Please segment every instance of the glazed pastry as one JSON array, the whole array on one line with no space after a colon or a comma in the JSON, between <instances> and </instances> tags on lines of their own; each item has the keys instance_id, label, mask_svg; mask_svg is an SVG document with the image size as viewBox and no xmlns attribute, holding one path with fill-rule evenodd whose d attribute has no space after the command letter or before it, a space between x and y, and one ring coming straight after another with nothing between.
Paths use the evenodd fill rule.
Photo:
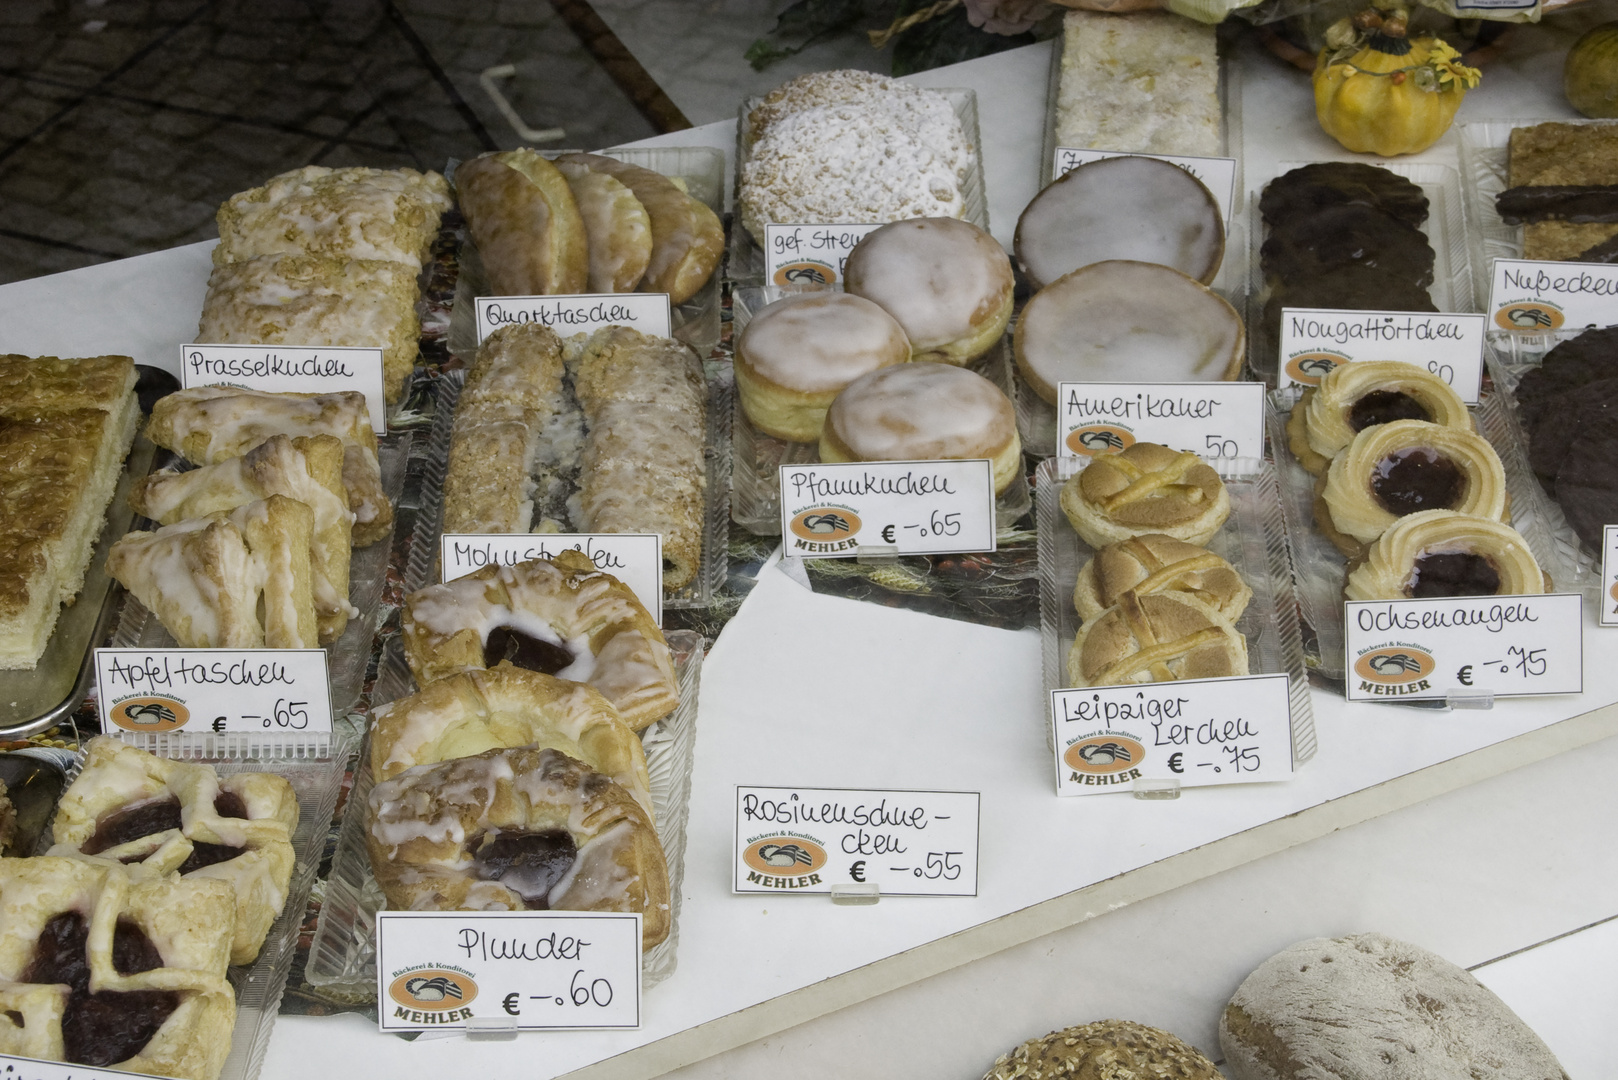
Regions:
<instances>
[{"instance_id":1,"label":"glazed pastry","mask_svg":"<svg viewBox=\"0 0 1618 1080\"><path fill-rule=\"evenodd\" d=\"M488 566L454 581L429 587L406 596L403 607L402 630L406 659L421 686L453 672L492 667L503 659L528 670L590 684L602 693L629 727L638 732L674 711L679 700L672 659L662 632L629 588L612 575L597 570L584 553L566 550L551 560L538 559L509 566Z\"/></svg>"},{"instance_id":2,"label":"glazed pastry","mask_svg":"<svg viewBox=\"0 0 1618 1080\"><path fill-rule=\"evenodd\" d=\"M385 399L392 404L403 399L419 351L420 325L415 306L418 296L417 269L407 263L370 259L341 259L301 255L263 255L215 266L210 275L196 339L198 343L280 345L382 347Z\"/></svg>"},{"instance_id":3,"label":"glazed pastry","mask_svg":"<svg viewBox=\"0 0 1618 1080\"><path fill-rule=\"evenodd\" d=\"M1508 520L1504 470L1489 441L1474 433L1415 420L1401 420L1365 429L1331 463L1317 501L1316 516L1324 531L1347 556L1359 554L1354 544L1370 544L1400 517L1424 510L1447 509L1500 521ZM1321 521L1322 510L1329 520Z\"/></svg>"},{"instance_id":4,"label":"glazed pastry","mask_svg":"<svg viewBox=\"0 0 1618 1080\"><path fill-rule=\"evenodd\" d=\"M137 878L118 864L45 857L0 860L0 1053L191 1080L216 1080L230 1049L236 1001L226 974L231 942L232 902L230 887L220 880Z\"/></svg>"},{"instance_id":5,"label":"glazed pastry","mask_svg":"<svg viewBox=\"0 0 1618 1080\"><path fill-rule=\"evenodd\" d=\"M653 232L647 210L628 187L608 173L592 171L587 165L573 161L558 161L556 166L566 179L585 228L589 258L588 291L592 293L617 293L633 291L646 273L653 251Z\"/></svg>"},{"instance_id":6,"label":"glazed pastry","mask_svg":"<svg viewBox=\"0 0 1618 1080\"><path fill-rule=\"evenodd\" d=\"M1513 528L1496 520L1442 510L1413 513L1396 521L1369 548L1363 561L1350 569L1344 591L1345 599L1356 600L1540 594L1550 588L1525 539Z\"/></svg>"},{"instance_id":7,"label":"glazed pastry","mask_svg":"<svg viewBox=\"0 0 1618 1080\"><path fill-rule=\"evenodd\" d=\"M550 161L530 148L484 154L457 166L454 177L457 198L478 251L492 294L508 296L525 296L585 293L589 274L589 254L586 229L566 180Z\"/></svg>"},{"instance_id":8,"label":"glazed pastry","mask_svg":"<svg viewBox=\"0 0 1618 1080\"><path fill-rule=\"evenodd\" d=\"M950 365L923 362L904 364L875 371L854 381L831 403L819 443L820 459L827 462L975 459L989 459L997 496L1015 480L1021 465L1021 445L1012 404L998 388L977 373Z\"/></svg>"},{"instance_id":9,"label":"glazed pastry","mask_svg":"<svg viewBox=\"0 0 1618 1080\"><path fill-rule=\"evenodd\" d=\"M1206 285L1213 281L1224 256L1225 235L1223 214L1208 188L1186 169L1155 158L1126 155L1092 161L1075 167L1038 193L1019 217L1014 244L1018 263L1036 290L1075 270L1107 260L1128 260L1166 265Z\"/></svg>"},{"instance_id":10,"label":"glazed pastry","mask_svg":"<svg viewBox=\"0 0 1618 1080\"><path fill-rule=\"evenodd\" d=\"M412 769L377 784L369 796L366 840L373 871L392 908L408 910L560 910L641 912L644 947L650 948L665 939L670 928L669 889L664 854L647 813L621 786L556 749L527 746L517 749L500 749Z\"/></svg>"},{"instance_id":11,"label":"glazed pastry","mask_svg":"<svg viewBox=\"0 0 1618 1080\"><path fill-rule=\"evenodd\" d=\"M1115 605L1081 627L1069 652L1067 667L1071 687L1100 686L1246 675L1249 671L1245 638L1214 609L1187 593L1140 594L1126 590Z\"/></svg>"},{"instance_id":12,"label":"glazed pastry","mask_svg":"<svg viewBox=\"0 0 1618 1080\"><path fill-rule=\"evenodd\" d=\"M1002 336L1012 315L1014 280L1009 258L992 236L971 223L950 218L920 218L885 225L866 235L851 251L843 269L845 291L875 302L898 321L910 343L911 360L964 364L987 352Z\"/></svg>"},{"instance_id":13,"label":"glazed pastry","mask_svg":"<svg viewBox=\"0 0 1618 1080\"><path fill-rule=\"evenodd\" d=\"M152 411L146 434L156 445L175 451L194 464L208 465L239 457L278 434L295 437L328 434L341 439L344 445L343 476L350 510L354 512L353 545L364 547L389 535L393 524L393 507L382 489L377 441L363 395L356 392L324 394L294 394L211 386L182 389L159 400Z\"/></svg>"},{"instance_id":14,"label":"glazed pastry","mask_svg":"<svg viewBox=\"0 0 1618 1080\"><path fill-rule=\"evenodd\" d=\"M1203 544L1219 530L1231 512L1230 496L1217 472L1193 453L1175 451L1155 443L1135 443L1119 453L1097 457L1065 483L1060 496L1061 507L1080 537L1094 549L1148 533L1161 533L1192 544Z\"/></svg>"},{"instance_id":15,"label":"glazed pastry","mask_svg":"<svg viewBox=\"0 0 1618 1080\"><path fill-rule=\"evenodd\" d=\"M900 324L878 304L853 293L827 291L789 295L767 306L749 321L737 341L734 368L737 394L743 411L755 427L768 435L793 442L818 442L828 408L840 392L854 380L877 369L903 363L911 358L911 344Z\"/></svg>"},{"instance_id":16,"label":"glazed pastry","mask_svg":"<svg viewBox=\"0 0 1618 1080\"><path fill-rule=\"evenodd\" d=\"M1168 1032L1125 1020L1103 1020L1054 1032L1040 1039L1031 1039L1007 1055L1002 1055L982 1080L1176 1080L1222 1080L1217 1067L1193 1047Z\"/></svg>"},{"instance_id":17,"label":"glazed pastry","mask_svg":"<svg viewBox=\"0 0 1618 1080\"><path fill-rule=\"evenodd\" d=\"M349 603L349 573L353 515L347 508L347 493L342 482L343 445L335 436L323 435L296 438L277 435L240 457L180 473L166 468L136 482L129 496L135 512L164 526L228 510L274 495L282 495L307 505L313 513L311 554L312 586L320 642L328 643L341 636L349 619L360 612Z\"/></svg>"},{"instance_id":18,"label":"glazed pastry","mask_svg":"<svg viewBox=\"0 0 1618 1080\"><path fill-rule=\"evenodd\" d=\"M1031 297L1016 324L1013 342L1018 369L1040 398L1055 405L1058 383L1120 381L1155 382L1228 380L1236 377L1244 359L1246 338L1241 318L1227 302L1205 286L1168 267L1132 261L1110 261L1087 266L1054 281Z\"/></svg>"},{"instance_id":19,"label":"glazed pastry","mask_svg":"<svg viewBox=\"0 0 1618 1080\"><path fill-rule=\"evenodd\" d=\"M585 345L575 373L574 387L587 424L576 507L572 517L581 532L661 533L665 589L682 589L695 578L701 561L706 466L704 453L706 386L696 354L677 341L645 335L625 327L613 326L595 332Z\"/></svg>"},{"instance_id":20,"label":"glazed pastry","mask_svg":"<svg viewBox=\"0 0 1618 1080\"><path fill-rule=\"evenodd\" d=\"M286 779L270 773L240 772L221 779L212 767L159 757L105 736L90 740L82 772L62 796L53 825L52 856L91 857L129 866L138 878L176 874L189 880L216 879L233 886L235 911L230 963L249 964L257 957L272 924L285 906L294 860L291 838L300 816L295 793Z\"/></svg>"},{"instance_id":21,"label":"glazed pastry","mask_svg":"<svg viewBox=\"0 0 1618 1080\"><path fill-rule=\"evenodd\" d=\"M680 305L695 295L717 270L724 251L724 229L716 213L661 174L601 154L568 154L557 158L558 165L582 165L594 173L608 175L627 187L649 216L652 246L649 262L638 287L641 292L667 292L671 304Z\"/></svg>"},{"instance_id":22,"label":"glazed pastry","mask_svg":"<svg viewBox=\"0 0 1618 1080\"><path fill-rule=\"evenodd\" d=\"M181 648L315 648L319 643L313 596L311 551L314 513L304 504L277 494L268 499L160 528L154 532L132 531L113 544L107 555L107 571L159 619Z\"/></svg>"},{"instance_id":23,"label":"glazed pastry","mask_svg":"<svg viewBox=\"0 0 1618 1080\"><path fill-rule=\"evenodd\" d=\"M1200 547L1157 533L1147 533L1101 547L1079 572L1072 599L1081 620L1088 623L1116 604L1127 590L1143 595L1161 592L1190 595L1208 605L1233 625L1241 616L1252 596L1252 590L1226 560Z\"/></svg>"},{"instance_id":24,"label":"glazed pastry","mask_svg":"<svg viewBox=\"0 0 1618 1080\"><path fill-rule=\"evenodd\" d=\"M1417 365L1396 361L1361 361L1337 366L1322 379L1317 390L1292 411L1301 417L1302 436L1311 456L1299 458L1311 472L1319 476L1337 453L1349 445L1361 430L1397 420L1418 420L1466 431L1473 431L1473 421L1462 399L1446 382ZM1289 419L1289 439L1293 431L1293 421ZM1299 448L1293 439L1295 455Z\"/></svg>"}]
</instances>

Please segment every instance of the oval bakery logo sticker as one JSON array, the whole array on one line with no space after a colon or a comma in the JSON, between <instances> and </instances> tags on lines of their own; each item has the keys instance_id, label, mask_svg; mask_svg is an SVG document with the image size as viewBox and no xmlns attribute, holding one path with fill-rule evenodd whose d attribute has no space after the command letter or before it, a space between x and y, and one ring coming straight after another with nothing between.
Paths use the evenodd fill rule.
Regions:
<instances>
[{"instance_id":1,"label":"oval bakery logo sticker","mask_svg":"<svg viewBox=\"0 0 1618 1080\"><path fill-rule=\"evenodd\" d=\"M1317 351L1304 353L1293 357L1286 363L1286 370L1289 377L1296 383L1309 386L1318 386L1321 380L1334 369L1347 361L1347 357L1337 354Z\"/></svg>"},{"instance_id":2,"label":"oval bakery logo sticker","mask_svg":"<svg viewBox=\"0 0 1618 1080\"><path fill-rule=\"evenodd\" d=\"M388 988L388 995L395 1002L410 1009L425 1012L434 1012L461 1008L475 999L479 990L475 982L469 975L440 969L426 969L408 973L395 979Z\"/></svg>"},{"instance_id":3,"label":"oval bakery logo sticker","mask_svg":"<svg viewBox=\"0 0 1618 1080\"><path fill-rule=\"evenodd\" d=\"M755 870L778 876L797 876L811 873L825 866L828 860L828 854L819 844L801 837L771 836L750 844L742 857L746 865Z\"/></svg>"},{"instance_id":4,"label":"oval bakery logo sticker","mask_svg":"<svg viewBox=\"0 0 1618 1080\"><path fill-rule=\"evenodd\" d=\"M111 711L111 720L120 727L134 732L164 732L183 727L191 716L185 705L172 699L163 697L139 697L118 703Z\"/></svg>"},{"instance_id":5,"label":"oval bakery logo sticker","mask_svg":"<svg viewBox=\"0 0 1618 1080\"><path fill-rule=\"evenodd\" d=\"M1063 760L1075 771L1094 774L1106 774L1118 772L1141 764L1146 756L1146 748L1135 739L1109 734L1104 734L1083 739L1070 745L1063 754Z\"/></svg>"},{"instance_id":6,"label":"oval bakery logo sticker","mask_svg":"<svg viewBox=\"0 0 1618 1080\"><path fill-rule=\"evenodd\" d=\"M1495 312L1494 320L1499 327L1510 330L1543 332L1558 329L1565 321L1565 314L1556 304L1535 300L1504 305Z\"/></svg>"},{"instance_id":7,"label":"oval bakery logo sticker","mask_svg":"<svg viewBox=\"0 0 1618 1080\"><path fill-rule=\"evenodd\" d=\"M1128 429L1108 424L1091 424L1076 429L1069 433L1065 441L1067 448L1076 454L1084 456L1096 456L1119 452L1134 444L1136 439Z\"/></svg>"},{"instance_id":8,"label":"oval bakery logo sticker","mask_svg":"<svg viewBox=\"0 0 1618 1080\"><path fill-rule=\"evenodd\" d=\"M1366 681L1387 685L1400 685L1418 680L1432 673L1436 666L1435 658L1423 650L1403 646L1377 649L1362 656L1355 662L1354 672Z\"/></svg>"},{"instance_id":9,"label":"oval bakery logo sticker","mask_svg":"<svg viewBox=\"0 0 1618 1080\"><path fill-rule=\"evenodd\" d=\"M832 507L815 507L800 512L793 517L790 524L791 531L801 539L817 541L833 541L846 538L858 532L861 526L861 519L850 510Z\"/></svg>"},{"instance_id":10,"label":"oval bakery logo sticker","mask_svg":"<svg viewBox=\"0 0 1618 1080\"><path fill-rule=\"evenodd\" d=\"M772 279L774 284L781 286L804 285L828 285L837 282L837 274L834 268L825 263L810 261L796 261L777 268Z\"/></svg>"}]
</instances>

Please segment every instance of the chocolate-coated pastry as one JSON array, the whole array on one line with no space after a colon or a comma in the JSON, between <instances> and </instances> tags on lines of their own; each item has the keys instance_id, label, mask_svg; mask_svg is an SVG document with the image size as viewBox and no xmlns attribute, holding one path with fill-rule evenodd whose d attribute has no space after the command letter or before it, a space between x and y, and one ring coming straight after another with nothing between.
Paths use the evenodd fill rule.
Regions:
<instances>
[{"instance_id":1,"label":"chocolate-coated pastry","mask_svg":"<svg viewBox=\"0 0 1618 1080\"><path fill-rule=\"evenodd\" d=\"M1587 401L1580 409L1577 419L1579 435L1568 451L1557 474L1556 498L1573 529L1591 550L1601 550L1605 525L1618 523L1618 396L1609 396L1603 399Z\"/></svg>"},{"instance_id":2,"label":"chocolate-coated pastry","mask_svg":"<svg viewBox=\"0 0 1618 1080\"><path fill-rule=\"evenodd\" d=\"M1350 568L1344 590L1345 599L1358 601L1387 599L1540 594L1549 586L1525 539L1512 527L1494 520L1442 510L1420 512L1400 519L1370 546L1363 561Z\"/></svg>"},{"instance_id":3,"label":"chocolate-coated pastry","mask_svg":"<svg viewBox=\"0 0 1618 1080\"><path fill-rule=\"evenodd\" d=\"M1567 391L1618 373L1618 326L1588 330L1558 344L1545 355L1540 365L1524 374L1515 392L1525 427L1532 429L1548 402ZM1554 415L1560 408L1548 410Z\"/></svg>"},{"instance_id":4,"label":"chocolate-coated pastry","mask_svg":"<svg viewBox=\"0 0 1618 1080\"><path fill-rule=\"evenodd\" d=\"M1585 223L1604 222L1618 222L1618 185L1546 185L1508 188L1496 195L1496 209L1503 223L1512 225L1551 220Z\"/></svg>"},{"instance_id":5,"label":"chocolate-coated pastry","mask_svg":"<svg viewBox=\"0 0 1618 1080\"><path fill-rule=\"evenodd\" d=\"M1418 229L1389 214L1370 207L1349 205L1332 207L1273 231L1261 248L1262 267L1267 277L1288 280L1313 277L1356 263L1386 270L1423 289L1432 283L1435 255L1425 235Z\"/></svg>"},{"instance_id":6,"label":"chocolate-coated pastry","mask_svg":"<svg viewBox=\"0 0 1618 1080\"><path fill-rule=\"evenodd\" d=\"M1356 262L1313 277L1271 282L1272 288L1262 310L1261 323L1266 349L1266 367L1279 355L1282 308L1293 308L1362 311L1438 312L1427 288L1416 285L1398 271Z\"/></svg>"},{"instance_id":7,"label":"chocolate-coated pastry","mask_svg":"<svg viewBox=\"0 0 1618 1080\"><path fill-rule=\"evenodd\" d=\"M1211 606L1233 624L1241 616L1252 596L1251 589L1232 566L1221 557L1205 549L1163 534L1150 533L1103 546L1079 572L1072 598L1081 620L1089 622L1117 603L1126 590L1142 594L1165 592L1189 594Z\"/></svg>"},{"instance_id":8,"label":"chocolate-coated pastry","mask_svg":"<svg viewBox=\"0 0 1618 1080\"><path fill-rule=\"evenodd\" d=\"M1202 544L1212 537L1227 519L1231 507L1229 494L1217 472L1193 453L1175 451L1155 443L1135 443L1121 452L1097 457L1065 484L1060 495L1061 507L1080 537L1094 548L1148 533L1162 533L1190 543Z\"/></svg>"},{"instance_id":9,"label":"chocolate-coated pastry","mask_svg":"<svg viewBox=\"0 0 1618 1080\"><path fill-rule=\"evenodd\" d=\"M1428 215L1428 199L1417 184L1386 169L1360 162L1320 162L1294 169L1267 184L1260 201L1260 209L1264 222L1274 228L1309 218L1327 207L1347 205L1370 206L1391 215L1414 227L1420 226Z\"/></svg>"},{"instance_id":10,"label":"chocolate-coated pastry","mask_svg":"<svg viewBox=\"0 0 1618 1080\"><path fill-rule=\"evenodd\" d=\"M1009 1053L1000 1057L982 1080L1219 1080L1221 1074L1213 1063L1192 1046L1164 1031L1126 1020L1104 1020L1053 1032L1043 1038L1030 1040Z\"/></svg>"},{"instance_id":11,"label":"chocolate-coated pastry","mask_svg":"<svg viewBox=\"0 0 1618 1080\"><path fill-rule=\"evenodd\" d=\"M1220 613L1188 593L1138 594L1130 590L1121 595L1117 604L1080 628L1066 661L1070 686L1081 687L1247 675L1249 671L1245 638Z\"/></svg>"},{"instance_id":12,"label":"chocolate-coated pastry","mask_svg":"<svg viewBox=\"0 0 1618 1080\"><path fill-rule=\"evenodd\" d=\"M1557 479L1571 449L1591 436L1592 425L1600 426L1601 419L1618 401L1618 373L1614 377L1597 380L1570 389L1554 398L1548 399L1538 421L1529 432L1529 463L1545 490L1555 499L1558 495Z\"/></svg>"}]
</instances>

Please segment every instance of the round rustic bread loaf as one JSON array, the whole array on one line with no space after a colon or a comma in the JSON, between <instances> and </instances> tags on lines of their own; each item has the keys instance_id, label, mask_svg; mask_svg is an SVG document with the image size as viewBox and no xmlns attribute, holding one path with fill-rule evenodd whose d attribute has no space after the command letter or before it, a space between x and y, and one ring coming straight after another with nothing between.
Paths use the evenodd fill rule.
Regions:
<instances>
[{"instance_id":1,"label":"round rustic bread loaf","mask_svg":"<svg viewBox=\"0 0 1618 1080\"><path fill-rule=\"evenodd\" d=\"M1216 1066L1197 1050L1168 1032L1126 1020L1104 1020L1054 1032L1042 1038L1030 1040L1008 1054L1002 1055L985 1075L984 1080L1221 1080Z\"/></svg>"}]
</instances>

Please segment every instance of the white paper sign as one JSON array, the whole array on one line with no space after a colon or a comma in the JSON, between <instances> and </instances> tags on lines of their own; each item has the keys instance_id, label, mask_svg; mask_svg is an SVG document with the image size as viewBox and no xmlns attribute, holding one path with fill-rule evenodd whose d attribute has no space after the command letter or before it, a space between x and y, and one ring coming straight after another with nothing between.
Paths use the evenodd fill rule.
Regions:
<instances>
[{"instance_id":1,"label":"white paper sign","mask_svg":"<svg viewBox=\"0 0 1618 1080\"><path fill-rule=\"evenodd\" d=\"M1599 621L1601 626L1618 626L1618 525L1605 525L1604 530Z\"/></svg>"},{"instance_id":2,"label":"white paper sign","mask_svg":"<svg viewBox=\"0 0 1618 1080\"><path fill-rule=\"evenodd\" d=\"M1071 796L1130 790L1136 779L1177 779L1183 787L1287 780L1293 773L1289 680L1286 674L1265 675L1059 690L1051 691L1058 795Z\"/></svg>"},{"instance_id":3,"label":"white paper sign","mask_svg":"<svg viewBox=\"0 0 1618 1080\"><path fill-rule=\"evenodd\" d=\"M35 1059L9 1055L0 1055L0 1080L101 1080L105 1078L149 1078L157 1080L152 1074L128 1072L104 1067L90 1067L62 1062Z\"/></svg>"},{"instance_id":4,"label":"white paper sign","mask_svg":"<svg viewBox=\"0 0 1618 1080\"><path fill-rule=\"evenodd\" d=\"M1054 152L1053 176L1059 178L1077 166L1102 159L1124 156L1136 156L1154 158L1180 167L1202 182L1209 190L1223 216L1227 231L1230 227L1233 209L1237 163L1235 158L1140 154L1126 154L1113 151L1058 147Z\"/></svg>"},{"instance_id":5,"label":"white paper sign","mask_svg":"<svg viewBox=\"0 0 1618 1080\"><path fill-rule=\"evenodd\" d=\"M610 325L626 326L650 336L671 337L671 317L668 295L664 293L619 293L560 295L524 297L477 297L475 302L477 339L480 344L497 329L508 324L537 322L552 329L565 338L581 333L590 333Z\"/></svg>"},{"instance_id":6,"label":"white paper sign","mask_svg":"<svg viewBox=\"0 0 1618 1080\"><path fill-rule=\"evenodd\" d=\"M987 459L932 461L827 463L780 466L782 533L786 556L805 558L857 557L860 547L895 547L900 554L981 552L996 550L995 497L991 464Z\"/></svg>"},{"instance_id":7,"label":"white paper sign","mask_svg":"<svg viewBox=\"0 0 1618 1080\"><path fill-rule=\"evenodd\" d=\"M844 268L848 255L862 238L882 225L878 224L770 224L765 226L765 246L766 282L780 286L838 284L844 280Z\"/></svg>"},{"instance_id":8,"label":"white paper sign","mask_svg":"<svg viewBox=\"0 0 1618 1080\"><path fill-rule=\"evenodd\" d=\"M980 793L738 786L733 854L733 892L827 894L835 884L876 883L882 895L976 896Z\"/></svg>"},{"instance_id":9,"label":"white paper sign","mask_svg":"<svg viewBox=\"0 0 1618 1080\"><path fill-rule=\"evenodd\" d=\"M1618 324L1618 265L1610 264L1500 259L1494 260L1488 309L1494 327L1532 333L1545 333L1565 327L1577 328Z\"/></svg>"},{"instance_id":10,"label":"white paper sign","mask_svg":"<svg viewBox=\"0 0 1618 1080\"><path fill-rule=\"evenodd\" d=\"M378 435L386 432L386 407L382 348L351 347L197 344L181 346L181 383L184 388L203 386L231 386L278 393L331 393L355 390L365 395L371 426Z\"/></svg>"},{"instance_id":11,"label":"white paper sign","mask_svg":"<svg viewBox=\"0 0 1618 1080\"><path fill-rule=\"evenodd\" d=\"M332 732L332 711L325 649L150 649L104 648L95 650L98 708L103 730L153 734L170 732L305 736Z\"/></svg>"},{"instance_id":12,"label":"white paper sign","mask_svg":"<svg viewBox=\"0 0 1618 1080\"><path fill-rule=\"evenodd\" d=\"M1478 403L1481 386L1487 318L1480 314L1351 311L1286 307L1282 311L1279 337L1281 385L1318 385L1322 377L1339 364L1355 361L1395 360L1413 363L1444 379L1469 405Z\"/></svg>"},{"instance_id":13,"label":"white paper sign","mask_svg":"<svg viewBox=\"0 0 1618 1080\"><path fill-rule=\"evenodd\" d=\"M1575 593L1526 596L1448 598L1345 603L1347 698L1351 701L1381 701L1444 698L1450 693L1490 691L1495 697L1582 693L1582 596Z\"/></svg>"},{"instance_id":14,"label":"white paper sign","mask_svg":"<svg viewBox=\"0 0 1618 1080\"><path fill-rule=\"evenodd\" d=\"M1226 382L1158 383L1059 383L1058 457L1089 458L1122 450L1136 442L1152 442L1195 453L1212 463L1238 458L1261 459L1264 455L1264 407L1266 387L1262 383Z\"/></svg>"},{"instance_id":15,"label":"white paper sign","mask_svg":"<svg viewBox=\"0 0 1618 1080\"><path fill-rule=\"evenodd\" d=\"M470 1019L510 1018L519 1030L639 1028L642 916L635 913L550 911L428 912L380 911L375 918L378 1014L381 1031L464 1029Z\"/></svg>"},{"instance_id":16,"label":"white paper sign","mask_svg":"<svg viewBox=\"0 0 1618 1080\"><path fill-rule=\"evenodd\" d=\"M535 559L550 559L563 551L574 550L589 555L597 569L611 574L629 587L656 621L660 623L663 592L661 541L660 534L442 534L441 539L441 577L447 583L494 563L510 565Z\"/></svg>"}]
</instances>

